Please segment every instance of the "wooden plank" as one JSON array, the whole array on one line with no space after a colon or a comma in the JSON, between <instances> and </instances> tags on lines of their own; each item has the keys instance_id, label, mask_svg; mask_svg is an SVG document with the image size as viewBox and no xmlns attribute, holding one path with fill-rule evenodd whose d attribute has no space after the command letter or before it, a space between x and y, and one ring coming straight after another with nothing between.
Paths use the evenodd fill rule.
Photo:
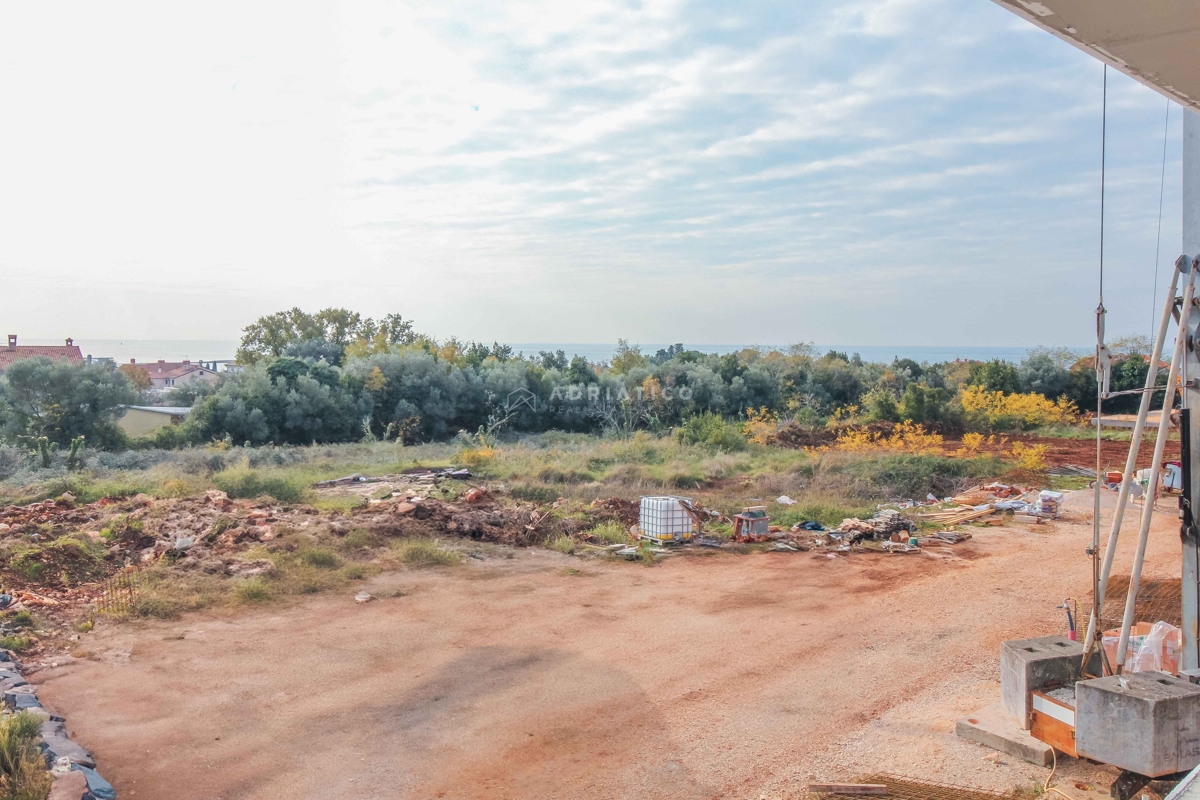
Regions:
<instances>
[{"instance_id":1,"label":"wooden plank","mask_svg":"<svg viewBox=\"0 0 1200 800\"><path fill-rule=\"evenodd\" d=\"M888 796L888 787L883 784L858 784L836 783L819 783L808 785L809 793L815 792L848 795L871 796Z\"/></svg>"},{"instance_id":2,"label":"wooden plank","mask_svg":"<svg viewBox=\"0 0 1200 800\"><path fill-rule=\"evenodd\" d=\"M1031 714L1032 720L1030 734L1036 739L1071 757L1077 757L1075 741L1075 731L1073 727L1035 709Z\"/></svg>"}]
</instances>

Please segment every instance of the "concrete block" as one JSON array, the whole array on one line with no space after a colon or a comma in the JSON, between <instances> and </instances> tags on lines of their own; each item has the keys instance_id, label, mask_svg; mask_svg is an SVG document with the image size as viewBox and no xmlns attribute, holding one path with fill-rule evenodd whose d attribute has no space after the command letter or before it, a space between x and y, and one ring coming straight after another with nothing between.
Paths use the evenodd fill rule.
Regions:
<instances>
[{"instance_id":1,"label":"concrete block","mask_svg":"<svg viewBox=\"0 0 1200 800\"><path fill-rule=\"evenodd\" d=\"M1028 730L1030 723L1030 692L1054 684L1069 684L1078 676L1083 652L1082 643L1058 635L1003 642L1001 650L1001 705L1015 718L1022 729ZM1099 653L1095 652L1090 666L1093 674L1099 674Z\"/></svg>"},{"instance_id":2,"label":"concrete block","mask_svg":"<svg viewBox=\"0 0 1200 800\"><path fill-rule=\"evenodd\" d=\"M1052 762L1052 750L1050 746L1034 738L1019 726L1016 719L1003 708L1001 704L996 703L958 720L956 726L956 734L961 738L978 743L1041 767L1050 767Z\"/></svg>"},{"instance_id":3,"label":"concrete block","mask_svg":"<svg viewBox=\"0 0 1200 800\"><path fill-rule=\"evenodd\" d=\"M1141 672L1077 682L1076 687L1076 746L1079 755L1146 776L1155 777L1189 770L1200 765L1200 686L1162 672Z\"/></svg>"}]
</instances>

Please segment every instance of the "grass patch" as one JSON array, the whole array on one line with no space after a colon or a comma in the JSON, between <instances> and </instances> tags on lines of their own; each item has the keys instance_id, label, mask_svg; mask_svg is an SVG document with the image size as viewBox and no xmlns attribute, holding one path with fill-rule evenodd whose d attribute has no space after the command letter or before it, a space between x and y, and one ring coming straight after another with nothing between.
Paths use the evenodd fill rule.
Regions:
<instances>
[{"instance_id":1,"label":"grass patch","mask_svg":"<svg viewBox=\"0 0 1200 800\"><path fill-rule=\"evenodd\" d=\"M284 503L300 503L309 495L309 483L297 475L282 472L274 473L251 468L245 463L218 472L213 475L214 484L232 498L245 498L250 499L267 496Z\"/></svg>"},{"instance_id":2,"label":"grass patch","mask_svg":"<svg viewBox=\"0 0 1200 800\"><path fill-rule=\"evenodd\" d=\"M410 566L417 567L447 566L461 563L461 556L458 552L440 547L436 541L426 540L412 540L400 544L397 548L397 555L402 562Z\"/></svg>"},{"instance_id":3,"label":"grass patch","mask_svg":"<svg viewBox=\"0 0 1200 800\"><path fill-rule=\"evenodd\" d=\"M519 484L512 487L510 493L513 499L545 504L552 503L558 499L560 493L558 489L543 485L533 484Z\"/></svg>"},{"instance_id":4,"label":"grass patch","mask_svg":"<svg viewBox=\"0 0 1200 800\"><path fill-rule=\"evenodd\" d=\"M0 718L0 800L44 800L49 791L53 779L47 769L38 744L41 728L41 719L31 713L23 711L17 714Z\"/></svg>"}]
</instances>

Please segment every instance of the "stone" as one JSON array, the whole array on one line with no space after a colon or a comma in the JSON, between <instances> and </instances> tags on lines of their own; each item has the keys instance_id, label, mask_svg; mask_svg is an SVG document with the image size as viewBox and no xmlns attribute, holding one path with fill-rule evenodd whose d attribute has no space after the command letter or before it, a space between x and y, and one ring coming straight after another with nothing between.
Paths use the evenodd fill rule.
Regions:
<instances>
[{"instance_id":1,"label":"stone","mask_svg":"<svg viewBox=\"0 0 1200 800\"><path fill-rule=\"evenodd\" d=\"M1152 777L1190 770L1200 765L1200 687L1165 673L1149 671L1080 681L1076 685L1076 748L1079 756L1111 764L1121 769Z\"/></svg>"},{"instance_id":2,"label":"stone","mask_svg":"<svg viewBox=\"0 0 1200 800\"><path fill-rule=\"evenodd\" d=\"M86 777L82 772L72 771L56 777L53 782L50 792L46 800L88 800L91 796Z\"/></svg>"},{"instance_id":3,"label":"stone","mask_svg":"<svg viewBox=\"0 0 1200 800\"><path fill-rule=\"evenodd\" d=\"M1028 730L1030 726L1030 692L1053 684L1068 685L1078 677L1083 650L1082 643L1058 635L1019 640L1010 640L1001 644L1001 706L1015 718L1022 729ZM1099 674L1099 652L1094 652L1090 667L1091 674Z\"/></svg>"},{"instance_id":4,"label":"stone","mask_svg":"<svg viewBox=\"0 0 1200 800\"><path fill-rule=\"evenodd\" d=\"M95 800L116 800L116 790L94 770L80 765L73 765L73 771L81 772L84 776L86 780L88 791L94 796Z\"/></svg>"},{"instance_id":5,"label":"stone","mask_svg":"<svg viewBox=\"0 0 1200 800\"><path fill-rule=\"evenodd\" d=\"M137 493L131 500L131 506L136 509L139 508L147 507L153 504L153 498L143 493Z\"/></svg>"},{"instance_id":6,"label":"stone","mask_svg":"<svg viewBox=\"0 0 1200 800\"><path fill-rule=\"evenodd\" d=\"M73 764L79 764L83 766L92 768L96 766L93 755L80 745L72 741L64 735L53 735L51 736L44 736L39 746L46 758L48 764L54 764L61 758L66 758Z\"/></svg>"},{"instance_id":7,"label":"stone","mask_svg":"<svg viewBox=\"0 0 1200 800\"><path fill-rule=\"evenodd\" d=\"M985 746L1041 767L1050 767L1053 759L1052 747L1032 737L1027 730L1022 729L1015 718L997 702L961 719L956 722L956 733L959 737Z\"/></svg>"}]
</instances>

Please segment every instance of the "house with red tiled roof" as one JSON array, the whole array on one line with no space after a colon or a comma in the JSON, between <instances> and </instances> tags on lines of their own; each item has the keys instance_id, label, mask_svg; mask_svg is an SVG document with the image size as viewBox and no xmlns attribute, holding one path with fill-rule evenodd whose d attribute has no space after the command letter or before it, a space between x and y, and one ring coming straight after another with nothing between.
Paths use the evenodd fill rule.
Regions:
<instances>
[{"instance_id":1,"label":"house with red tiled roof","mask_svg":"<svg viewBox=\"0 0 1200 800\"><path fill-rule=\"evenodd\" d=\"M178 362L169 362L162 360L155 362L138 363L135 359L130 359L129 368L137 368L146 372L150 380L151 389L163 390L190 385L198 382L215 383L218 378L215 362L211 365L185 360Z\"/></svg>"},{"instance_id":2,"label":"house with red tiled roof","mask_svg":"<svg viewBox=\"0 0 1200 800\"><path fill-rule=\"evenodd\" d=\"M19 345L17 335L9 334L7 347L0 347L0 375L15 362L25 359L42 357L74 364L83 364L84 358L79 347L73 343L73 339L67 338L62 346Z\"/></svg>"}]
</instances>

